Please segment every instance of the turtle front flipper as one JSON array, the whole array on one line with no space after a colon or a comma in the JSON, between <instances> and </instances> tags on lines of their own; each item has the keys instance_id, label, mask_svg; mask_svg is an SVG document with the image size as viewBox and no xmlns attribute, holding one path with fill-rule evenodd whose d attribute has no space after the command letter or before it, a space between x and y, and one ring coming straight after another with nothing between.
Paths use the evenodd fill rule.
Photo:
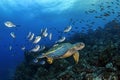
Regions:
<instances>
[{"instance_id":1,"label":"turtle front flipper","mask_svg":"<svg viewBox=\"0 0 120 80\"><path fill-rule=\"evenodd\" d=\"M76 63L77 64L79 60L79 53L80 52L76 51L75 52L73 55L73 57Z\"/></svg>"},{"instance_id":2,"label":"turtle front flipper","mask_svg":"<svg viewBox=\"0 0 120 80\"><path fill-rule=\"evenodd\" d=\"M47 62L50 64L54 63L53 62L53 58L47 58Z\"/></svg>"}]
</instances>

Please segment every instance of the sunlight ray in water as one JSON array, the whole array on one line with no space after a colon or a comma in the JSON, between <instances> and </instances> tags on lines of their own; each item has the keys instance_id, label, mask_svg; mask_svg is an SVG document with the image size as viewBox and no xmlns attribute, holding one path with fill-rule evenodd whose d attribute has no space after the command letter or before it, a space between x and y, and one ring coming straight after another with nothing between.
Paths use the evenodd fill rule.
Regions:
<instances>
[{"instance_id":1,"label":"sunlight ray in water","mask_svg":"<svg viewBox=\"0 0 120 80\"><path fill-rule=\"evenodd\" d=\"M32 5L32 8L38 6L42 7L41 11L44 12L50 12L59 11L63 11L69 9L71 9L74 4L77 3L79 4L79 8L83 7L81 8L85 7L86 4L88 4L100 2L99 0L89 0L91 1L85 0L84 1L82 0L77 1L79 0L56 0L58 1L54 0L34 0L36 1L31 0L27 1L29 0L22 0L18 2L17 0L3 0L2 2L1 0L0 7L1 7L6 10L12 10L13 9L14 11L15 7L17 10L18 8L23 9L28 9L29 10ZM7 7L8 6L10 7Z\"/></svg>"}]
</instances>

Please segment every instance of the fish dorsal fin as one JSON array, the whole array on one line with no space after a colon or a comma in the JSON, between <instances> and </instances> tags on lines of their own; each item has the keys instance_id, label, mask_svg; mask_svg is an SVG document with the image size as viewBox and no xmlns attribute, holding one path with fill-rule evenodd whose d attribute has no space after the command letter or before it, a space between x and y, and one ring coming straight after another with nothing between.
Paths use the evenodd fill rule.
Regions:
<instances>
[{"instance_id":1,"label":"fish dorsal fin","mask_svg":"<svg viewBox=\"0 0 120 80\"><path fill-rule=\"evenodd\" d=\"M77 64L79 60L79 52L77 50L73 55L73 57L76 63Z\"/></svg>"}]
</instances>

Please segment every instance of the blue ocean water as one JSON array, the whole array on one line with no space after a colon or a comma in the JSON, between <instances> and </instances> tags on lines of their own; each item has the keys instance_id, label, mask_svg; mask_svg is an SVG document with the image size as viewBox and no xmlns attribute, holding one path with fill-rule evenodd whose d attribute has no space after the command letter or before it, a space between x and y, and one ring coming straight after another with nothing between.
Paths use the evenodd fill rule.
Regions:
<instances>
[{"instance_id":1,"label":"blue ocean water","mask_svg":"<svg viewBox=\"0 0 120 80\"><path fill-rule=\"evenodd\" d=\"M65 0L19 0L21 1L15 0L1 0L0 5L0 80L9 80L9 78L13 75L17 65L18 65L23 61L24 57L24 51L22 51L20 47L25 46L27 50L30 50L34 45L26 38L29 32L31 32L35 34L36 35L40 35L41 33L41 29L43 29L47 28L48 32L53 34L51 42L48 38L46 38L41 40L38 44L48 46L50 46L54 44L56 40L58 40L61 36L65 36L67 38L66 39L71 35L77 32L81 32L83 29L84 28L86 30L90 28L92 28L94 31L97 27L101 26L102 27L107 23L115 18L116 18L117 12L115 12L119 10L120 9L115 7L118 5L114 4L117 3L117 0L112 1L112 0ZM4 25L4 24L6 21L10 21L14 23L17 26L13 28L9 28ZM70 25L72 26L72 30L68 33L63 33L64 29ZM103 18L95 18L95 16L99 16L104 14L102 13L108 13L110 12L110 16L103 16ZM16 36L16 38L14 39L10 36L10 32L14 32ZM9 46L12 46L12 50L9 50ZM111 13L111 10L114 10L114 14ZM110 6L110 11L107 7ZM95 24L91 25L92 21ZM101 9L104 9L104 11L99 10ZM103 5L100 7L101 3ZM114 2L116 2L115 3L111 3Z\"/></svg>"}]
</instances>

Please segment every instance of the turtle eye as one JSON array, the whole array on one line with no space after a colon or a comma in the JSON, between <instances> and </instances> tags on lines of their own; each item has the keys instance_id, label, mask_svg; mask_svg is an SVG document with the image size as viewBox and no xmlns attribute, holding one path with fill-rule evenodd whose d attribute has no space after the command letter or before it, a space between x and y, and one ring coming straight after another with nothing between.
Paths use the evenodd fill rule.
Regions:
<instances>
[{"instance_id":1,"label":"turtle eye","mask_svg":"<svg viewBox=\"0 0 120 80\"><path fill-rule=\"evenodd\" d=\"M84 46L84 43L80 43L81 46Z\"/></svg>"},{"instance_id":2,"label":"turtle eye","mask_svg":"<svg viewBox=\"0 0 120 80\"><path fill-rule=\"evenodd\" d=\"M80 46L84 46L84 44L82 43L80 43Z\"/></svg>"},{"instance_id":3,"label":"turtle eye","mask_svg":"<svg viewBox=\"0 0 120 80\"><path fill-rule=\"evenodd\" d=\"M85 45L85 44L81 42L78 46L79 47L84 47Z\"/></svg>"}]
</instances>

